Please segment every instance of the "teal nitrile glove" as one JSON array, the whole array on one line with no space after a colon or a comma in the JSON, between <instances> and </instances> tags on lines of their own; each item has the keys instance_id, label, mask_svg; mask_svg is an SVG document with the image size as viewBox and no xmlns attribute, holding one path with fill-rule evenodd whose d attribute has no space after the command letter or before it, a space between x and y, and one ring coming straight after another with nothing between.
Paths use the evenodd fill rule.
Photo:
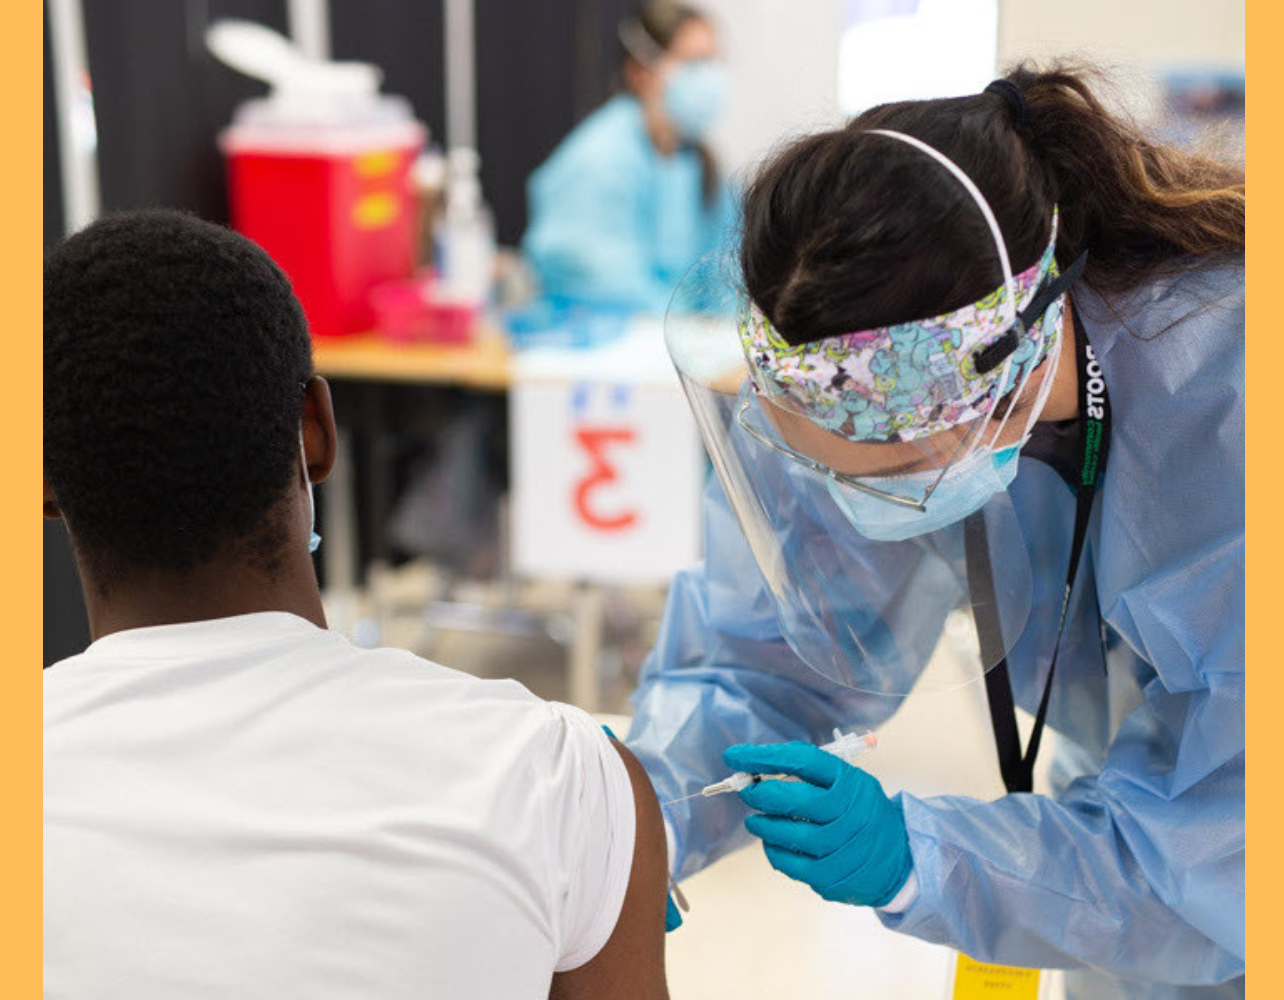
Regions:
<instances>
[{"instance_id":1,"label":"teal nitrile glove","mask_svg":"<svg viewBox=\"0 0 1284 1000\"><path fill-rule=\"evenodd\" d=\"M907 880L913 868L902 808L886 796L877 778L807 742L792 742L783 744L740 744L727 749L722 756L729 769L762 775L787 774L804 780L794 782L763 780L738 792L743 802L764 815L750 815L745 822L747 830L764 841L765 852L772 866L787 876L806 883L827 900L879 907L891 901Z\"/></svg>"},{"instance_id":2,"label":"teal nitrile glove","mask_svg":"<svg viewBox=\"0 0 1284 1000\"><path fill-rule=\"evenodd\" d=\"M671 892L666 897L665 929L667 933L675 930L682 925L683 919ZM602 724L601 728L611 739L620 742L609 726Z\"/></svg>"},{"instance_id":3,"label":"teal nitrile glove","mask_svg":"<svg viewBox=\"0 0 1284 1000\"><path fill-rule=\"evenodd\" d=\"M677 929L682 925L683 921L680 911L675 902L671 893L667 897L665 924L666 933L671 932Z\"/></svg>"}]
</instances>

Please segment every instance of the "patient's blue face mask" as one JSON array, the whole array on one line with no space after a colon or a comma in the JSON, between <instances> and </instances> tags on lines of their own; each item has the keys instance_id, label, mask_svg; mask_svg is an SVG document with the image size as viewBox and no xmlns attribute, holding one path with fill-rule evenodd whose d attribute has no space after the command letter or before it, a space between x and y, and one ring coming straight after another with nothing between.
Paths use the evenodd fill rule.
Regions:
<instances>
[{"instance_id":1,"label":"patient's blue face mask","mask_svg":"<svg viewBox=\"0 0 1284 1000\"><path fill-rule=\"evenodd\" d=\"M309 553L315 553L321 544L321 536L315 531L315 505L313 491L313 485L308 474L306 455L304 445L302 427L300 433L300 447L301 465L307 489L310 514L310 522L311 528L309 542Z\"/></svg>"},{"instance_id":2,"label":"patient's blue face mask","mask_svg":"<svg viewBox=\"0 0 1284 1000\"><path fill-rule=\"evenodd\" d=\"M683 63L675 67L665 80L661 97L664 112L684 141L696 142L705 137L723 109L728 88L725 69L715 61L701 59Z\"/></svg>"}]
</instances>

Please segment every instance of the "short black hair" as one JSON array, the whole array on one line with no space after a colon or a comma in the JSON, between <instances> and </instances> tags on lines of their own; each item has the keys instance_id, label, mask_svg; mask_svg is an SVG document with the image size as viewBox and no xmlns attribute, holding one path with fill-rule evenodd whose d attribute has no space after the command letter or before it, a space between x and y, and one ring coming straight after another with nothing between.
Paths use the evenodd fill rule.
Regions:
<instances>
[{"instance_id":1,"label":"short black hair","mask_svg":"<svg viewBox=\"0 0 1284 1000\"><path fill-rule=\"evenodd\" d=\"M179 211L151 209L108 215L63 241L45 258L44 275L44 469L82 559L90 565L101 588L134 571L188 572L219 552L243 552L272 570L286 532L277 508L297 466L305 384L312 374L310 340L304 314L286 276L260 247L236 233Z\"/></svg>"}]
</instances>

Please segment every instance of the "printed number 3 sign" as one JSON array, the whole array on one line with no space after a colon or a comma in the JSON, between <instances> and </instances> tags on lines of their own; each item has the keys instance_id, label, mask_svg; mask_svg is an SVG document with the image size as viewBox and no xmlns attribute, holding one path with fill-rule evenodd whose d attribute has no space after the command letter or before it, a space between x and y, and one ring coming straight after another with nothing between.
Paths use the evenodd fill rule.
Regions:
<instances>
[{"instance_id":1,"label":"printed number 3 sign","mask_svg":"<svg viewBox=\"0 0 1284 1000\"><path fill-rule=\"evenodd\" d=\"M510 402L513 486L512 509L514 565L518 573L609 582L666 582L675 571L699 559L699 504L703 464L697 433L682 394L676 387L532 382L515 385Z\"/></svg>"},{"instance_id":2,"label":"printed number 3 sign","mask_svg":"<svg viewBox=\"0 0 1284 1000\"><path fill-rule=\"evenodd\" d=\"M580 426L575 429L575 438L591 461L591 469L574 487L574 511L588 527L604 531L620 531L630 529L638 523L637 508L630 507L608 515L594 502L593 495L597 488L615 483L619 477L619 471L608 456L608 450L615 445L627 446L636 443L638 433L631 427Z\"/></svg>"}]
</instances>

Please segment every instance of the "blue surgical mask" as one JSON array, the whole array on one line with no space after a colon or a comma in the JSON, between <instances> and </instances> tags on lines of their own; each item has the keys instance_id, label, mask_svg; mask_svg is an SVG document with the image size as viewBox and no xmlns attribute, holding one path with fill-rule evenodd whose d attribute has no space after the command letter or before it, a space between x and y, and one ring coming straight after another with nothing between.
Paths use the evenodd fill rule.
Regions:
<instances>
[{"instance_id":1,"label":"blue surgical mask","mask_svg":"<svg viewBox=\"0 0 1284 1000\"><path fill-rule=\"evenodd\" d=\"M677 65L666 78L661 99L665 114L683 139L690 142L697 142L706 135L723 108L728 88L726 74L722 66L710 60L694 60Z\"/></svg>"},{"instance_id":2,"label":"blue surgical mask","mask_svg":"<svg viewBox=\"0 0 1284 1000\"><path fill-rule=\"evenodd\" d=\"M997 451L981 450L947 473L926 501L926 510L897 505L832 479L827 480L827 486L834 503L856 530L866 537L877 541L899 541L922 535L959 522L985 505L992 495L1007 489L1016 475L1020 445L1014 445ZM907 474L897 481L917 490L920 495L935 481L939 472Z\"/></svg>"},{"instance_id":3,"label":"blue surgical mask","mask_svg":"<svg viewBox=\"0 0 1284 1000\"><path fill-rule=\"evenodd\" d=\"M313 491L313 485L308 474L306 457L304 446L302 429L300 429L300 445L301 465L305 480L308 496L311 527L309 542L309 553L315 553L321 544L321 536L315 531L315 522L316 518Z\"/></svg>"}]
</instances>

